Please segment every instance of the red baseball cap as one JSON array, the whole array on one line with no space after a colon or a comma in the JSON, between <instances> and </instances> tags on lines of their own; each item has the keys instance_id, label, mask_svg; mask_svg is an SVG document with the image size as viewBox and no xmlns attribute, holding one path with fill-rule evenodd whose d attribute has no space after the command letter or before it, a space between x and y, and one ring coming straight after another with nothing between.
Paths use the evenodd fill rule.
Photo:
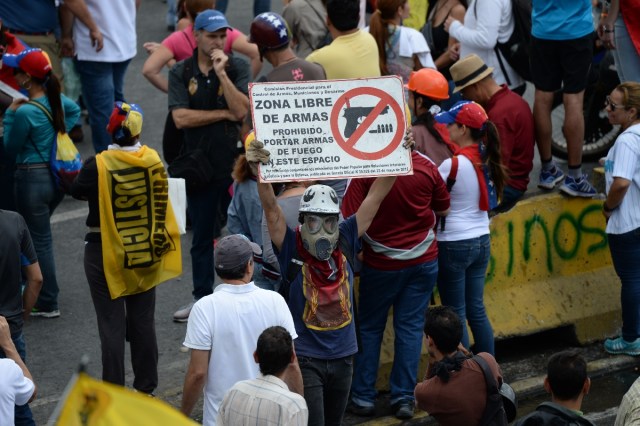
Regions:
<instances>
[{"instance_id":1,"label":"red baseball cap","mask_svg":"<svg viewBox=\"0 0 640 426\"><path fill-rule=\"evenodd\" d=\"M450 124L455 122L476 129L481 129L488 119L488 117L483 107L476 103L471 101L459 101L448 111L441 112L434 117L437 122L445 124Z\"/></svg>"},{"instance_id":2,"label":"red baseball cap","mask_svg":"<svg viewBox=\"0 0 640 426\"><path fill-rule=\"evenodd\" d=\"M18 54L7 54L3 55L2 60L3 65L19 69L32 76L41 79L45 79L48 74L52 71L52 67L49 58L46 53L40 49L34 48L26 49Z\"/></svg>"}]
</instances>

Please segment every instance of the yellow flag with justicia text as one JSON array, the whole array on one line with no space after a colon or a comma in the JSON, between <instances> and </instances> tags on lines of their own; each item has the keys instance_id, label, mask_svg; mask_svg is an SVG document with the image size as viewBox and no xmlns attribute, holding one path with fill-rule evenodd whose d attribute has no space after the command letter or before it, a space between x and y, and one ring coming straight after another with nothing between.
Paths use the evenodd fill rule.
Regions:
<instances>
[{"instance_id":1,"label":"yellow flag with justicia text","mask_svg":"<svg viewBox=\"0 0 640 426\"><path fill-rule=\"evenodd\" d=\"M180 237L178 227L169 197L169 187L167 173L156 151L143 145L138 151L108 150L97 155L100 221L100 231L102 244L104 271L110 293L112 299L146 291L165 281L180 275L182 271Z\"/></svg>"},{"instance_id":2,"label":"yellow flag with justicia text","mask_svg":"<svg viewBox=\"0 0 640 426\"><path fill-rule=\"evenodd\" d=\"M60 414L55 418L50 420L49 424L60 426L154 426L158 425L189 426L198 424L165 402L142 393L135 392L120 386L97 380L84 373L78 373L70 385L65 398L61 403Z\"/></svg>"}]
</instances>

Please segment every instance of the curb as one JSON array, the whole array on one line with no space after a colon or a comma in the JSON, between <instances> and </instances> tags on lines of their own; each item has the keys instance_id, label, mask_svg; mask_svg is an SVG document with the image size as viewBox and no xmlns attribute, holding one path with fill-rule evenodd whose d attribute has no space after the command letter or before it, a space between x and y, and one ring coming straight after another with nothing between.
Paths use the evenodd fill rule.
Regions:
<instances>
[{"instance_id":1,"label":"curb","mask_svg":"<svg viewBox=\"0 0 640 426\"><path fill-rule=\"evenodd\" d=\"M635 366L638 362L635 357L624 355L620 355L595 360L587 363L587 368L590 378L603 376L609 374ZM393 416L386 416L363 422L357 424L365 426L384 426L407 425L437 425L435 419L428 415L426 412L418 410L412 419L403 421L398 419ZM509 383L519 399L524 399L544 392L543 385L545 374L544 374Z\"/></svg>"}]
</instances>

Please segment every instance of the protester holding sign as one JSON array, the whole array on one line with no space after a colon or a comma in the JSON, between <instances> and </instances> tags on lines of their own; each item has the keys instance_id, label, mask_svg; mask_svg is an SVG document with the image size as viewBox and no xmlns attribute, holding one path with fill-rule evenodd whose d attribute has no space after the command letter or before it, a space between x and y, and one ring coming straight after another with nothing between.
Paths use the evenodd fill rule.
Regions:
<instances>
[{"instance_id":1,"label":"protester holding sign","mask_svg":"<svg viewBox=\"0 0 640 426\"><path fill-rule=\"evenodd\" d=\"M154 318L155 308L155 285L181 274L181 254L180 237L171 205L168 198L168 179L163 165L156 151L140 144L139 139L142 128L142 112L137 105L117 102L110 118L107 130L112 136L112 143L107 150L87 160L72 188L73 197L89 201L89 213L86 221L89 231L85 238L84 268L96 313L102 352L102 380L123 386L125 382L125 339L130 342L134 377L133 387L140 392L151 394L158 385L157 361L158 355Z\"/></svg>"},{"instance_id":2,"label":"protester holding sign","mask_svg":"<svg viewBox=\"0 0 640 426\"><path fill-rule=\"evenodd\" d=\"M449 208L449 194L435 164L422 154L412 151L413 175L399 176L387 197L382 201L380 209L363 238L364 242L364 264L361 274L358 305L358 315L361 349L355 358L354 376L349 411L361 415L373 415L376 395L375 385L378 371L380 349L389 311L393 307L393 324L395 333L393 366L390 378L392 412L398 418L405 419L413 417L414 398L413 394L417 377L422 341L422 330L424 313L436 281L438 270L438 250L435 235L436 216L446 216ZM373 189L375 178L351 179L343 200L342 211L344 217L349 217L357 212Z\"/></svg>"},{"instance_id":3,"label":"protester holding sign","mask_svg":"<svg viewBox=\"0 0 640 426\"><path fill-rule=\"evenodd\" d=\"M447 125L451 140L459 146L452 159L447 159L440 165L439 170L449 189L451 196L451 212L438 231L439 258L438 287L443 305L452 306L464 324L462 342L465 347L470 347L466 323L468 321L474 336L475 352L487 352L494 355L494 342L493 331L484 307L483 294L486 271L490 256L490 236L488 212L502 195L507 176L501 160L500 141L496 128L480 105L469 101L460 101L451 110L435 115L436 121Z\"/></svg>"},{"instance_id":4,"label":"protester holding sign","mask_svg":"<svg viewBox=\"0 0 640 426\"><path fill-rule=\"evenodd\" d=\"M298 337L296 341L296 351L303 377L305 399L309 408L309 425L340 425L347 402L352 377L352 357L357 351L353 305L353 264L355 255L359 250L359 239L369 228L383 200L395 182L395 176L376 178L368 194L355 214L338 224L339 209L337 195L333 189L325 185L313 185L307 188L300 203L300 226L294 230L287 226L271 185L266 183L258 183L258 189L274 248L278 250L278 259L283 276L293 275L288 295L289 304ZM263 148L262 142L252 141L246 156L257 174L257 162L265 164L269 162L269 151Z\"/></svg>"}]
</instances>

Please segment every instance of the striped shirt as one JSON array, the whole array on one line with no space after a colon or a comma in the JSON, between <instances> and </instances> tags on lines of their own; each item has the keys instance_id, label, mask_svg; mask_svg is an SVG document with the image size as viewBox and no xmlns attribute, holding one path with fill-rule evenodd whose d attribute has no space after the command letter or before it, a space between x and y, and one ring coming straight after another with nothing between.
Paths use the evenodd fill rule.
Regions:
<instances>
[{"instance_id":1,"label":"striped shirt","mask_svg":"<svg viewBox=\"0 0 640 426\"><path fill-rule=\"evenodd\" d=\"M626 129L618 138L606 157L605 166L605 172L606 192L608 193L615 177L619 177L632 181L619 207L613 211L606 227L606 233L611 234L622 234L640 228L640 186L640 123Z\"/></svg>"},{"instance_id":2,"label":"striped shirt","mask_svg":"<svg viewBox=\"0 0 640 426\"><path fill-rule=\"evenodd\" d=\"M619 407L614 426L637 425L640 421L640 378L635 381L631 387L623 397Z\"/></svg>"},{"instance_id":3,"label":"striped shirt","mask_svg":"<svg viewBox=\"0 0 640 426\"><path fill-rule=\"evenodd\" d=\"M218 425L246 426L253 425L261 425L266 426L277 425L306 426L308 421L308 410L304 398L300 395L289 391L288 386L280 379L272 375L268 375L249 380L241 381L235 384L226 394L220 407L216 423Z\"/></svg>"}]
</instances>

